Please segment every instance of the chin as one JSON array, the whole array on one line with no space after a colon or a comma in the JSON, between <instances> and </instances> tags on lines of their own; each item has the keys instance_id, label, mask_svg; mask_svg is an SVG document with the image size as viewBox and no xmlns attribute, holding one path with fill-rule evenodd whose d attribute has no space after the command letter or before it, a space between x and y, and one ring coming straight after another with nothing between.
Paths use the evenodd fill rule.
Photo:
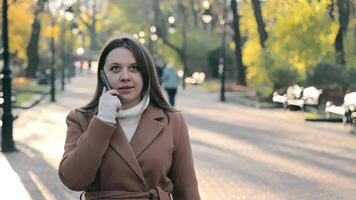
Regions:
<instances>
[{"instance_id":1,"label":"chin","mask_svg":"<svg viewBox=\"0 0 356 200\"><path fill-rule=\"evenodd\" d=\"M124 96L124 95L120 97L120 99L122 103L123 104L124 104L128 105L136 103L138 104L140 101L140 97L136 98L138 97L126 96Z\"/></svg>"}]
</instances>

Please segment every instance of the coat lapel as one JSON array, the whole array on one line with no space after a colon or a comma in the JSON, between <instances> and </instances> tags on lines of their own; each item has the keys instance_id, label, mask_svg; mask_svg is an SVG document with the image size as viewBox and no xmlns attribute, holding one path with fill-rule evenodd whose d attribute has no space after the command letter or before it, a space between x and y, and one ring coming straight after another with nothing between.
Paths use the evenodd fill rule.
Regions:
<instances>
[{"instance_id":1,"label":"coat lapel","mask_svg":"<svg viewBox=\"0 0 356 200\"><path fill-rule=\"evenodd\" d=\"M145 111L142 116L138 126L130 144L127 139L120 125L119 125L112 138L110 144L111 146L119 155L146 186L147 186L144 176L137 159L142 152L150 145L159 134L163 128L167 125L167 120L162 110L150 104ZM97 112L97 108L90 112L84 113L82 111L78 110L83 113L84 118L79 120L82 127L85 132L90 122L93 117Z\"/></svg>"},{"instance_id":2,"label":"coat lapel","mask_svg":"<svg viewBox=\"0 0 356 200\"><path fill-rule=\"evenodd\" d=\"M139 177L142 182L147 186L144 176L138 162L134 153L121 127L119 126L113 136L111 140L110 144L114 150L118 153L135 174Z\"/></svg>"},{"instance_id":3,"label":"coat lapel","mask_svg":"<svg viewBox=\"0 0 356 200\"><path fill-rule=\"evenodd\" d=\"M134 153L120 125L118 125L118 126L110 141L110 145L126 163L130 168L147 187L147 185L144 176L138 162ZM79 120L83 130L85 131L89 125L90 122L94 116L97 112L97 108L96 108L91 111L84 112L83 110L77 110L82 113L83 118L80 118Z\"/></svg>"},{"instance_id":4,"label":"coat lapel","mask_svg":"<svg viewBox=\"0 0 356 200\"><path fill-rule=\"evenodd\" d=\"M165 116L162 110L150 104L145 111L142 116L140 122L134 135L131 142L131 145L137 159L141 153L148 147L159 134L161 131L166 125L166 120L160 120L161 118L165 119L164 116Z\"/></svg>"}]
</instances>

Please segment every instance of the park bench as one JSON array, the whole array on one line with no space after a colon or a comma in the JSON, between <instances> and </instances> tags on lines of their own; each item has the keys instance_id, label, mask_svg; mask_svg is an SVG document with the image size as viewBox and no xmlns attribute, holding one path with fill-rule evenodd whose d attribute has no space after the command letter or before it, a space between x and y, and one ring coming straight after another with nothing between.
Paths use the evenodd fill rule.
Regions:
<instances>
[{"instance_id":1,"label":"park bench","mask_svg":"<svg viewBox=\"0 0 356 200\"><path fill-rule=\"evenodd\" d=\"M272 101L278 104L282 104L283 108L287 108L291 110L303 110L308 106L317 106L319 103L319 98L322 92L322 90L317 88L313 86L305 88L301 87L298 85L294 85L289 87L288 88L286 94L281 95L276 92L273 93L273 96Z\"/></svg>"},{"instance_id":2,"label":"park bench","mask_svg":"<svg viewBox=\"0 0 356 200\"><path fill-rule=\"evenodd\" d=\"M329 100L326 104L325 112L326 112L329 117L331 115L329 114L334 114L343 116L343 121L346 125L346 123L350 123L356 126L356 92L350 92L352 93L347 93L344 97L344 101L343 105L339 106L333 105Z\"/></svg>"}]
</instances>

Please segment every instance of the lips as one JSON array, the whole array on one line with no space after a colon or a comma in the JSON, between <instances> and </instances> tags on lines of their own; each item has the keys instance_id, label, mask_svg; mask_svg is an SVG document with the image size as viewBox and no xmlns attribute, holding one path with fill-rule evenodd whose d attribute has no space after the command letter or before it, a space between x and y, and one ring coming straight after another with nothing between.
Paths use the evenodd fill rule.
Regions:
<instances>
[{"instance_id":1,"label":"lips","mask_svg":"<svg viewBox=\"0 0 356 200\"><path fill-rule=\"evenodd\" d=\"M126 90L134 88L133 86L122 86L124 87L120 87L117 89L122 90Z\"/></svg>"}]
</instances>

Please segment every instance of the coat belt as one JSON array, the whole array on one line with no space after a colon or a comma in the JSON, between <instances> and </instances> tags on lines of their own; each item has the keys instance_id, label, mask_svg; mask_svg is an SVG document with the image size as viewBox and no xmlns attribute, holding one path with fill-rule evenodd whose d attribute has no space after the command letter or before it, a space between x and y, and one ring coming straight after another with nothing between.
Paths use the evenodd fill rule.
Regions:
<instances>
[{"instance_id":1,"label":"coat belt","mask_svg":"<svg viewBox=\"0 0 356 200\"><path fill-rule=\"evenodd\" d=\"M147 192L137 192L117 191L107 191L89 192L85 192L85 199L88 200L96 200L100 199L107 200L121 200L126 199L149 200L170 200L170 193L165 191L160 187L156 187L151 189Z\"/></svg>"}]
</instances>

